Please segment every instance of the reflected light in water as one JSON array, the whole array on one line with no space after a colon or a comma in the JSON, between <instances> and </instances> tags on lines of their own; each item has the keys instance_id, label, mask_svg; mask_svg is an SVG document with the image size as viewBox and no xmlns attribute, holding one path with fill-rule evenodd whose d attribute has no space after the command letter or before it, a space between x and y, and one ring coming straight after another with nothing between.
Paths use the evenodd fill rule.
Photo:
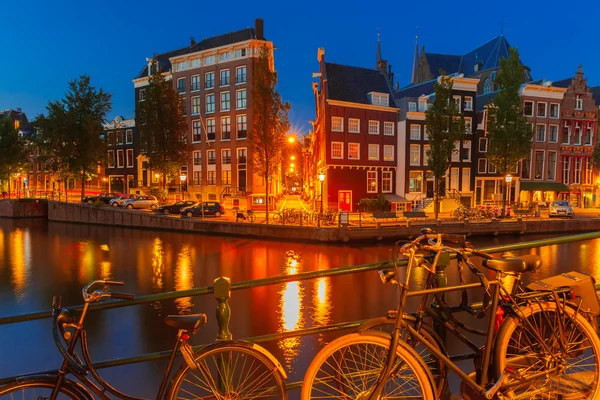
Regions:
<instances>
[{"instance_id":1,"label":"reflected light in water","mask_svg":"<svg viewBox=\"0 0 600 400\"><path fill-rule=\"evenodd\" d=\"M313 307L314 307L313 320L315 326L323 326L329 324L331 321L331 311L332 307L331 300L331 284L330 277L322 277L314 280ZM323 338L319 335L319 341Z\"/></svg>"},{"instance_id":2,"label":"reflected light in water","mask_svg":"<svg viewBox=\"0 0 600 400\"><path fill-rule=\"evenodd\" d=\"M4 256L5 246L4 242L5 238L4 237L4 232L1 228L0 231L0 264L1 266L4 262Z\"/></svg>"},{"instance_id":3,"label":"reflected light in water","mask_svg":"<svg viewBox=\"0 0 600 400\"><path fill-rule=\"evenodd\" d=\"M13 233L9 235L9 239L10 243L9 248L9 257L11 268L12 281L16 297L19 302L23 300L30 273L30 269L31 251L30 247L29 232L24 231L21 229L16 229Z\"/></svg>"},{"instance_id":4,"label":"reflected light in water","mask_svg":"<svg viewBox=\"0 0 600 400\"><path fill-rule=\"evenodd\" d=\"M161 240L158 237L153 240L152 257L152 285L153 291L158 292L162 291L164 287L164 258L163 245Z\"/></svg>"},{"instance_id":5,"label":"reflected light in water","mask_svg":"<svg viewBox=\"0 0 600 400\"><path fill-rule=\"evenodd\" d=\"M85 284L95 279L95 256L93 247L86 241L81 241L78 246L79 270L79 283Z\"/></svg>"},{"instance_id":6,"label":"reflected light in water","mask_svg":"<svg viewBox=\"0 0 600 400\"><path fill-rule=\"evenodd\" d=\"M288 282L284 284L282 289L279 293L280 297L280 332L290 331L303 328L305 324L302 312L302 303L304 296L304 288L301 282ZM296 337L283 339L278 342L279 347L282 348L287 370L292 370L291 365L298 355L299 351L300 339ZM294 275L300 272L301 268L301 262L300 257L295 251L289 251L284 254L285 268L284 274L289 275Z\"/></svg>"},{"instance_id":7,"label":"reflected light in water","mask_svg":"<svg viewBox=\"0 0 600 400\"><path fill-rule=\"evenodd\" d=\"M185 245L179 253L177 259L175 271L175 289L176 291L193 289L194 285L193 279L194 275L193 272L189 245ZM193 305L191 296L182 298L175 299L176 306L180 314L187 314L191 313Z\"/></svg>"},{"instance_id":8,"label":"reflected light in water","mask_svg":"<svg viewBox=\"0 0 600 400\"><path fill-rule=\"evenodd\" d=\"M112 263L109 261L102 261L100 264L100 278L103 280L112 280Z\"/></svg>"}]
</instances>

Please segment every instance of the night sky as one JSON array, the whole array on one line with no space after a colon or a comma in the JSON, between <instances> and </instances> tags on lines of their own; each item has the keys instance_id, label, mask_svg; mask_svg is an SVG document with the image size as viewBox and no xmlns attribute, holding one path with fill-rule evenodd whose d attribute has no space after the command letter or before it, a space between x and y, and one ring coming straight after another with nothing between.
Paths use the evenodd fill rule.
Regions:
<instances>
[{"instance_id":1,"label":"night sky","mask_svg":"<svg viewBox=\"0 0 600 400\"><path fill-rule=\"evenodd\" d=\"M600 85L600 57L597 20L600 13L600 2L589 0L568 3L555 1L457 2L422 1L329 1L302 2L194 1L51 1L2 1L0 36L3 42L0 63L3 73L0 79L0 109L21 107L31 118L44 111L48 101L61 98L69 81L84 73L91 75L93 84L113 93L113 109L111 116L133 117L134 113L133 79L145 64L145 57L189 45L191 35L197 40L252 26L256 17L265 19L265 36L276 45L275 64L279 74L279 93L292 104L290 121L295 132L305 133L315 115L310 73L318 71L317 47L325 47L327 61L374 68L377 33L381 33L382 50L402 86L409 84L415 40L415 31L418 24L419 41L429 52L463 54L500 34L502 20L505 35L511 45L519 48L523 62L531 67L533 77L557 80L575 75L578 64L582 64L590 85Z\"/></svg>"}]
</instances>

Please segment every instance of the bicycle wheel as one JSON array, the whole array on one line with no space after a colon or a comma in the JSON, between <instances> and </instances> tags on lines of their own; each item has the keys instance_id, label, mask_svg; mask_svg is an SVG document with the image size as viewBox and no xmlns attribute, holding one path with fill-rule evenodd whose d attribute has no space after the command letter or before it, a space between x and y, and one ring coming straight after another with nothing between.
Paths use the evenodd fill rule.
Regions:
<instances>
[{"instance_id":1,"label":"bicycle wheel","mask_svg":"<svg viewBox=\"0 0 600 400\"><path fill-rule=\"evenodd\" d=\"M195 354L195 359L198 369L192 370L185 362L172 380L167 399L196 399L200 398L221 399L287 399L287 393L283 377L277 365L262 352L254 349L254 345L238 343L216 344L204 349Z\"/></svg>"},{"instance_id":2,"label":"bicycle wheel","mask_svg":"<svg viewBox=\"0 0 600 400\"><path fill-rule=\"evenodd\" d=\"M372 333L353 333L341 337L331 342L320 351L310 364L304 378L301 393L301 400L318 399L322 398L333 399L367 399L373 389L386 361L388 350L391 344L389 338L382 334ZM396 357L395 365L390 377L386 381L380 398L389 398L434 399L434 391L431 377L416 353L401 341L396 350Z\"/></svg>"},{"instance_id":3,"label":"bicycle wheel","mask_svg":"<svg viewBox=\"0 0 600 400\"><path fill-rule=\"evenodd\" d=\"M520 308L524 318L513 315L509 316L502 325L496 340L494 359L494 365L497 376L507 367L513 368L519 376L509 378L508 383L515 384L504 395L508 398L547 399L596 399L600 392L600 340L589 323L582 315L577 313L570 307L559 307L553 302L541 302ZM524 319L530 323L532 328L548 346L550 352L545 350ZM561 346L561 325L564 326L565 346ZM540 376L525 383L520 380L531 378L537 372Z\"/></svg>"},{"instance_id":4,"label":"bicycle wheel","mask_svg":"<svg viewBox=\"0 0 600 400\"><path fill-rule=\"evenodd\" d=\"M274 223L280 223L282 221L282 217L280 213L276 213L272 214L272 219Z\"/></svg>"},{"instance_id":5,"label":"bicycle wheel","mask_svg":"<svg viewBox=\"0 0 600 400\"><path fill-rule=\"evenodd\" d=\"M26 381L9 384L0 388L0 399L5 400L13 400L44 399L49 398L56 383L48 380L29 380L31 381ZM70 383L66 382L60 388L57 400L66 400L71 399L76 400L90 398L89 396L84 396L80 391L73 388Z\"/></svg>"},{"instance_id":6,"label":"bicycle wheel","mask_svg":"<svg viewBox=\"0 0 600 400\"><path fill-rule=\"evenodd\" d=\"M248 218L251 223L254 223L256 220L256 216L252 213L253 214L248 214Z\"/></svg>"},{"instance_id":7,"label":"bicycle wheel","mask_svg":"<svg viewBox=\"0 0 600 400\"><path fill-rule=\"evenodd\" d=\"M434 388L439 398L444 390L446 384L447 374L447 367L428 349L420 342L412 339L406 330L401 331L401 339L410 345L421 358L432 376L434 384ZM367 330L373 330L387 333L392 335L395 324L395 318L383 317L378 317L365 322L357 328L357 332L363 332ZM422 324L420 328L419 332L427 342L434 345L441 353L446 354L443 342L435 332L429 325ZM404 317L410 323L414 323L414 318L411 322L410 318Z\"/></svg>"}]
</instances>

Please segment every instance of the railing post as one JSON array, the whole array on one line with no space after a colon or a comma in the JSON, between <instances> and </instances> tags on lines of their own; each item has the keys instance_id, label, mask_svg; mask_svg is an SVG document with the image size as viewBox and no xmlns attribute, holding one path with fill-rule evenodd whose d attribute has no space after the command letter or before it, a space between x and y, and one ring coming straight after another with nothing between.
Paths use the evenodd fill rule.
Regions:
<instances>
[{"instance_id":1,"label":"railing post","mask_svg":"<svg viewBox=\"0 0 600 400\"><path fill-rule=\"evenodd\" d=\"M228 341L232 339L232 335L229 331L228 326L230 319L230 308L228 302L231 292L230 290L231 286L230 279L226 277L220 277L214 280L214 295L218 302L216 312L216 316L219 328L218 334L216 340L219 341Z\"/></svg>"}]
</instances>

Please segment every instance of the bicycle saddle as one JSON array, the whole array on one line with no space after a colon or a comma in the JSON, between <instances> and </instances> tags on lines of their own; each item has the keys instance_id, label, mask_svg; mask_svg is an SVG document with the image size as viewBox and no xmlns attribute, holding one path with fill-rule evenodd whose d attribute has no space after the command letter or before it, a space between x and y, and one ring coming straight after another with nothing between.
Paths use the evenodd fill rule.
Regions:
<instances>
[{"instance_id":1,"label":"bicycle saddle","mask_svg":"<svg viewBox=\"0 0 600 400\"><path fill-rule=\"evenodd\" d=\"M207 324L207 318L205 314L192 314L190 315L170 315L165 318L166 324L179 330L191 331L192 333L196 333L201 325Z\"/></svg>"},{"instance_id":2,"label":"bicycle saddle","mask_svg":"<svg viewBox=\"0 0 600 400\"><path fill-rule=\"evenodd\" d=\"M539 269L542 263L541 258L536 255L524 255L517 258L489 259L483 259L482 265L487 268L499 272L513 273L534 272Z\"/></svg>"}]
</instances>

